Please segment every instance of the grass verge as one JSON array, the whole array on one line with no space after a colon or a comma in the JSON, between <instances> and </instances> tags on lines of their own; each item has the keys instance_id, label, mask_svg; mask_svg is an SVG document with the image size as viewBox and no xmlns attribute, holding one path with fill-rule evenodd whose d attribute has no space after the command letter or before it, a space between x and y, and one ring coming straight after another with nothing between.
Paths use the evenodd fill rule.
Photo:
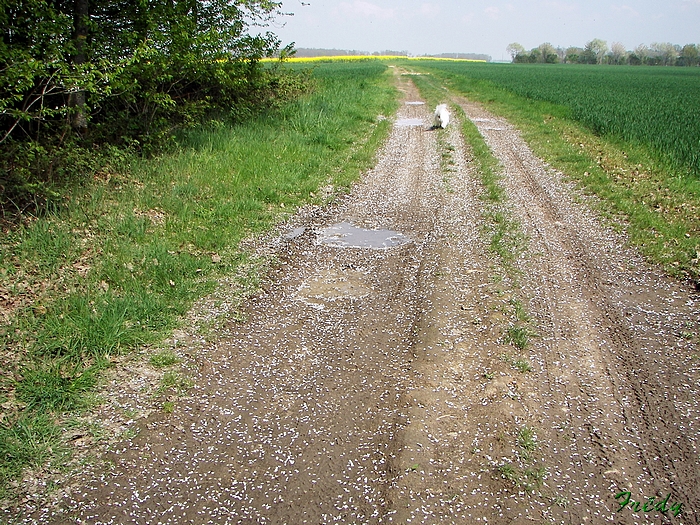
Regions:
<instances>
[{"instance_id":1,"label":"grass verge","mask_svg":"<svg viewBox=\"0 0 700 525\"><path fill-rule=\"evenodd\" d=\"M396 93L385 65L375 62L324 66L314 68L314 91L295 102L236 127L215 123L182 136L179 149L153 160L117 158L88 185L65 191L61 205L40 217L26 217L20 226L4 232L0 246L0 293L2 344L0 348L0 499L11 497L26 468L49 467L65 463L61 451L67 449L62 436L67 419L94 403L89 394L116 356L159 341L176 326L195 300L211 292L219 279L232 275L250 259L237 248L241 239L269 228L307 202L324 202L319 189L330 185L342 192L369 166L389 130L389 121L378 122L377 115L392 113L396 107ZM171 373L164 379L163 388L179 387L180 379ZM164 355L157 358L153 366L166 366L173 358Z\"/></svg>"}]
</instances>

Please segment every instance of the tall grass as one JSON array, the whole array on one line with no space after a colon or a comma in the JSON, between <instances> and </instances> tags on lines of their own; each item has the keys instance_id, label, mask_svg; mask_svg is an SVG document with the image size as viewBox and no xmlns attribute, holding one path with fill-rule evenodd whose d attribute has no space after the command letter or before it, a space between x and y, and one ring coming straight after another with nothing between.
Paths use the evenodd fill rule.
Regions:
<instances>
[{"instance_id":1,"label":"tall grass","mask_svg":"<svg viewBox=\"0 0 700 525\"><path fill-rule=\"evenodd\" d=\"M0 497L7 495L8 483L20 477L24 469L57 459L51 451L61 451L60 425L67 410L81 410L112 356L161 340L174 327L196 299L213 290L218 279L233 272L247 257L237 248L242 238L270 227L304 203L320 199L318 189L327 185L346 187L368 166L389 128L388 122L378 122L377 115L394 112L396 95L385 65L375 62L315 67L312 77L314 92L237 127L217 122L182 136L178 150L151 160L122 158L88 185L65 192L62 207L43 217L30 217L18 228L4 233L0 247L0 297L5 315L0 350L0 405L4 407L0 425Z\"/></svg>"}]
</instances>

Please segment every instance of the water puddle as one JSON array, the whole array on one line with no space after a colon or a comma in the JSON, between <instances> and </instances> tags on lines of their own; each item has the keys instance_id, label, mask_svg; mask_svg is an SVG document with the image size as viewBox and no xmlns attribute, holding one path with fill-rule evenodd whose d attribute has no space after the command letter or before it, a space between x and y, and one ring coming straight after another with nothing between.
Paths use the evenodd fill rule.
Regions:
<instances>
[{"instance_id":1,"label":"water puddle","mask_svg":"<svg viewBox=\"0 0 700 525\"><path fill-rule=\"evenodd\" d=\"M317 243L324 245L345 248L360 248L383 249L399 246L411 242L409 238L399 232L388 230L372 230L359 228L347 222L343 222L329 227L322 230L319 233Z\"/></svg>"},{"instance_id":2,"label":"water puddle","mask_svg":"<svg viewBox=\"0 0 700 525\"><path fill-rule=\"evenodd\" d=\"M505 131L506 128L495 125L498 121L493 119L485 118L471 118L472 122L479 123L490 123L495 124L491 126L485 125L487 126L481 126L481 129L488 130L501 131Z\"/></svg>"},{"instance_id":3,"label":"water puddle","mask_svg":"<svg viewBox=\"0 0 700 525\"><path fill-rule=\"evenodd\" d=\"M405 127L421 126L425 125L424 119L416 118L403 118L401 119L397 119L395 124L396 126Z\"/></svg>"},{"instance_id":4,"label":"water puddle","mask_svg":"<svg viewBox=\"0 0 700 525\"><path fill-rule=\"evenodd\" d=\"M419 101L408 101L404 103L407 105L413 105L417 106L421 105L425 105L425 102Z\"/></svg>"},{"instance_id":5,"label":"water puddle","mask_svg":"<svg viewBox=\"0 0 700 525\"><path fill-rule=\"evenodd\" d=\"M331 269L324 271L302 284L295 295L297 299L316 309L324 310L329 303L340 301L355 301L363 299L372 293L372 286L369 276L358 270L347 270L343 271Z\"/></svg>"}]
</instances>

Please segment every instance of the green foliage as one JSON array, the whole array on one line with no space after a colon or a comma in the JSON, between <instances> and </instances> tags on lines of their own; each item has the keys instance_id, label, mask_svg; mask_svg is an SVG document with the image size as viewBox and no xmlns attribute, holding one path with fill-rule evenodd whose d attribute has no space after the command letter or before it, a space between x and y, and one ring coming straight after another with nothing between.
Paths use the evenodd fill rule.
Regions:
<instances>
[{"instance_id":1,"label":"green foliage","mask_svg":"<svg viewBox=\"0 0 700 525\"><path fill-rule=\"evenodd\" d=\"M8 484L19 477L27 466L39 466L64 452L60 440L60 429L55 423L51 415L46 413L29 413L12 422L0 421L0 486L0 499L8 496Z\"/></svg>"},{"instance_id":2,"label":"green foliage","mask_svg":"<svg viewBox=\"0 0 700 525\"><path fill-rule=\"evenodd\" d=\"M26 404L27 410L52 411L66 411L75 409L83 406L85 393L94 387L96 380L96 372L102 367L98 365L89 366L67 359L37 361L21 370L22 378L17 384L16 393L19 400Z\"/></svg>"},{"instance_id":3,"label":"green foliage","mask_svg":"<svg viewBox=\"0 0 700 525\"><path fill-rule=\"evenodd\" d=\"M510 344L521 350L527 347L529 343L530 333L529 329L524 326L511 326L507 329L505 337L505 341Z\"/></svg>"},{"instance_id":4,"label":"green foliage","mask_svg":"<svg viewBox=\"0 0 700 525\"><path fill-rule=\"evenodd\" d=\"M260 59L278 53L281 42L270 32L254 36L247 33L251 25L265 25L278 13L281 3L268 0L155 0L132 2L123 0L97 1L0 0L2 28L0 35L0 161L0 209L21 212L28 208L40 209L55 197L56 186L93 172L104 163L100 148L110 145L151 153L172 144L175 130L189 127L212 115L239 120L275 103L276 98L297 94L304 84L297 78L261 64Z\"/></svg>"},{"instance_id":5,"label":"green foliage","mask_svg":"<svg viewBox=\"0 0 700 525\"><path fill-rule=\"evenodd\" d=\"M525 426L519 430L517 437L517 444L524 450L528 452L532 452L537 448L537 444L535 432L534 428L527 426Z\"/></svg>"},{"instance_id":6,"label":"green foliage","mask_svg":"<svg viewBox=\"0 0 700 525\"><path fill-rule=\"evenodd\" d=\"M149 361L151 365L157 368L163 368L171 366L181 361L172 351L166 350L153 355L150 357Z\"/></svg>"}]
</instances>

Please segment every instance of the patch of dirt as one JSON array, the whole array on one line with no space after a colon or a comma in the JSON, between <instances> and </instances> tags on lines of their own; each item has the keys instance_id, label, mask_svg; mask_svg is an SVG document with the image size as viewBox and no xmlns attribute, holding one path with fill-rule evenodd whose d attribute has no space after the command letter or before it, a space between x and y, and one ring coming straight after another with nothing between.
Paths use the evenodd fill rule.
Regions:
<instances>
[{"instance_id":1,"label":"patch of dirt","mask_svg":"<svg viewBox=\"0 0 700 525\"><path fill-rule=\"evenodd\" d=\"M603 228L557 174L537 160L508 123L465 101L459 101L503 165L511 212L528 236L528 248L518 262L519 276L507 275L485 247L479 180L456 122L445 131L429 131L432 116L407 77L397 77L406 101L395 117L397 123L375 166L344 199L330 207L303 212L261 252L273 250L277 261L260 293L247 302L244 322L236 321L225 308L211 337L182 333L181 341L197 340L198 351L188 352L193 387L171 412L156 410L136 424L139 433L111 448L108 467L88 467L56 507L19 509L18 520L27 523L234 523L238 524L367 523L573 523L697 523L700 415L697 401L700 369L695 342L682 334L698 330L700 302L696 293L649 267L624 245L624 238ZM379 249L332 246L319 241L321 232L342 222L370 230L386 229L409 238L409 243ZM523 351L504 341L518 301L522 301L538 334ZM614 496L624 490L643 504L650 497L684 504L681 515L620 507Z\"/></svg>"}]
</instances>

